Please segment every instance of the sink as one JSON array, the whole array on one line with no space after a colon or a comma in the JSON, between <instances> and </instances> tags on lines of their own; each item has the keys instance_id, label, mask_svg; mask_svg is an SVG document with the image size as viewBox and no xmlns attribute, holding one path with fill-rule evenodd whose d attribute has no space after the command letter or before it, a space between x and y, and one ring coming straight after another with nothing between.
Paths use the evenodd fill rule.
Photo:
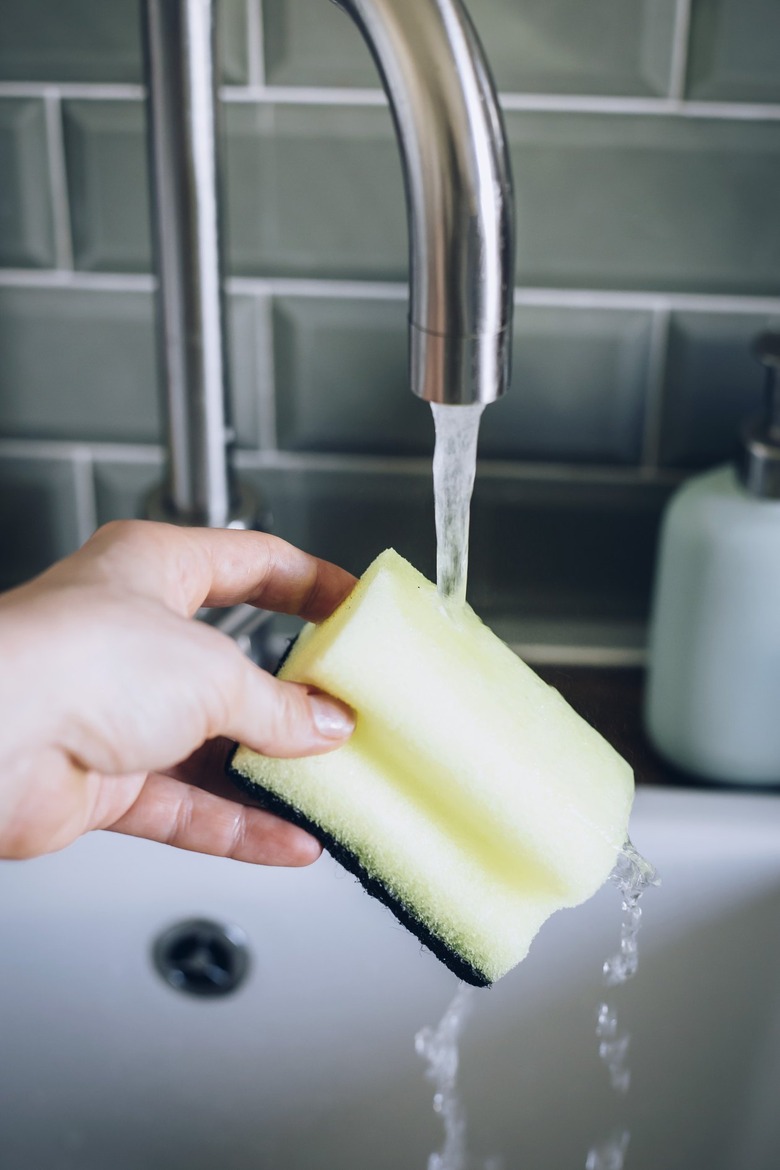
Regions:
<instances>
[{"instance_id":1,"label":"sink","mask_svg":"<svg viewBox=\"0 0 780 1170\"><path fill-rule=\"evenodd\" d=\"M457 980L327 857L305 871L265 869L183 853L113 834L95 833L58 855L0 866L0 1051L0 1164L4 1170L261 1170L423 1170L443 1136L414 1036L423 1025L437 1023L457 990ZM780 800L777 796L648 786L639 788L631 826L634 845L658 867L663 885L645 894L638 975L629 984L604 993L601 964L616 949L620 923L619 894L610 884L585 906L556 914L542 929L527 960L491 989L475 992L462 1039L459 1082L474 1170L573 1170L584 1166L587 1150L617 1129L630 1129L629 1170L775 1170L780 1163ZM169 929L196 917L242 931L250 954L244 981L227 996L194 995L170 986L154 964L154 943ZM626 1098L615 1095L597 1051L596 1015L605 993L631 1039L632 1086Z\"/></svg>"}]
</instances>

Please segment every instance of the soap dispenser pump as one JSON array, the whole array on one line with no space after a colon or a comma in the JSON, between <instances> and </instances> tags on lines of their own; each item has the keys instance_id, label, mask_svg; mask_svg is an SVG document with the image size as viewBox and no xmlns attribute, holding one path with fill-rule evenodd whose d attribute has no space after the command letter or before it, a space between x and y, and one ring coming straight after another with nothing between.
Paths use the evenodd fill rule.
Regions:
<instances>
[{"instance_id":1,"label":"soap dispenser pump","mask_svg":"<svg viewBox=\"0 0 780 1170\"><path fill-rule=\"evenodd\" d=\"M767 332L757 338L753 352L765 368L765 401L762 413L745 424L736 461L688 480L669 502L662 524L650 627L648 672L644 715L647 734L662 757L690 773L715 782L780 786L780 332Z\"/></svg>"}]
</instances>

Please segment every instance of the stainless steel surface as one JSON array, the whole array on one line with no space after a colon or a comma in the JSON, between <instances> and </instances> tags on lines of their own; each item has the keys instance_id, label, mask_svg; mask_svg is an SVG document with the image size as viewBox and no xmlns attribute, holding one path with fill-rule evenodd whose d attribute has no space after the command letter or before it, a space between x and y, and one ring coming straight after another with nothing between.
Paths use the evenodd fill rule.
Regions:
<instances>
[{"instance_id":1,"label":"stainless steel surface","mask_svg":"<svg viewBox=\"0 0 780 1170\"><path fill-rule=\"evenodd\" d=\"M780 499L780 332L765 332L757 337L752 347L754 355L765 368L764 408L762 414L748 420L743 428L741 445L737 461L738 473L743 484L752 494L768 499Z\"/></svg>"},{"instance_id":2,"label":"stainless steel surface","mask_svg":"<svg viewBox=\"0 0 780 1170\"><path fill-rule=\"evenodd\" d=\"M200 610L197 615L200 620L212 626L231 638L247 656L264 669L275 670L280 656L276 643L275 620L276 614L247 604L238 604L227 608L205 607Z\"/></svg>"},{"instance_id":3,"label":"stainless steel surface","mask_svg":"<svg viewBox=\"0 0 780 1170\"><path fill-rule=\"evenodd\" d=\"M222 527L234 520L234 496L227 450L230 433L227 402L228 384L223 321L218 183L218 136L216 130L214 0L142 0L143 34L148 101L148 125L153 233L159 279L158 305L160 362L162 367L169 456L168 478L159 510L177 522Z\"/></svg>"},{"instance_id":4,"label":"stainless steel surface","mask_svg":"<svg viewBox=\"0 0 780 1170\"><path fill-rule=\"evenodd\" d=\"M409 221L410 285L410 363L412 391L427 401L452 404L495 401L507 388L510 364L513 274L513 203L510 165L502 118L487 61L467 12L459 0L335 0L358 25L371 50L390 101L403 161Z\"/></svg>"},{"instance_id":5,"label":"stainless steel surface","mask_svg":"<svg viewBox=\"0 0 780 1170\"><path fill-rule=\"evenodd\" d=\"M227 470L230 489L229 496L230 507L226 517L214 525L204 517L200 510L182 509L171 496L167 482L153 489L146 498L146 519L169 523L184 524L203 524L208 526L238 529L253 529L266 530L270 523L270 516L262 508L256 496L246 484L235 477L228 462Z\"/></svg>"},{"instance_id":6,"label":"stainless steel surface","mask_svg":"<svg viewBox=\"0 0 780 1170\"><path fill-rule=\"evenodd\" d=\"M456 404L493 401L505 391L509 376L513 273L513 205L508 154L498 102L482 48L461 0L341 0L340 6L356 22L371 49L390 101L402 153L408 209L410 268L410 370L412 391L428 401ZM169 456L167 481L150 503L151 514L177 523L246 526L246 506L238 500L229 459L228 385L222 296L215 68L214 0L142 0L147 88L152 217L159 283L159 333Z\"/></svg>"}]
</instances>

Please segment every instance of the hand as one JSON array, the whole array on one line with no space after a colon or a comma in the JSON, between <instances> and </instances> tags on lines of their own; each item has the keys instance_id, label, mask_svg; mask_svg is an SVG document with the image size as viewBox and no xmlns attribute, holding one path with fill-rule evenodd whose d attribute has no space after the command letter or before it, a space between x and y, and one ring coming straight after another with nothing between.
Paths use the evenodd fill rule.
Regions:
<instances>
[{"instance_id":1,"label":"hand","mask_svg":"<svg viewBox=\"0 0 780 1170\"><path fill-rule=\"evenodd\" d=\"M313 754L337 748L350 734L355 721L350 709L310 687L277 680L251 663L227 636L191 617L202 605L223 606L244 602L315 621L328 617L356 583L351 575L268 534L225 530L188 529L141 521L113 523L99 530L79 551L27 584L0 597L0 857L19 858L59 849L90 829L107 828L193 850L267 864L302 865L319 857L320 845L302 830L245 803L224 777L224 764L233 739L275 757Z\"/></svg>"}]
</instances>

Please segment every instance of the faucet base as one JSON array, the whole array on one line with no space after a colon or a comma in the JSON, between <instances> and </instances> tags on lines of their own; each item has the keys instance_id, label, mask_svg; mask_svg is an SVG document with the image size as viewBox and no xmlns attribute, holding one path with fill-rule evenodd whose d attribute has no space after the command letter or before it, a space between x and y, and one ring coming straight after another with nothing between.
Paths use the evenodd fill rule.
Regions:
<instances>
[{"instance_id":1,"label":"faucet base","mask_svg":"<svg viewBox=\"0 0 780 1170\"><path fill-rule=\"evenodd\" d=\"M249 486L242 482L236 482L232 485L231 502L228 513L217 523L210 517L178 508L171 497L166 484L159 485L151 491L147 497L144 513L146 519L188 527L204 526L246 530L268 530L271 522L270 515L260 499Z\"/></svg>"}]
</instances>

